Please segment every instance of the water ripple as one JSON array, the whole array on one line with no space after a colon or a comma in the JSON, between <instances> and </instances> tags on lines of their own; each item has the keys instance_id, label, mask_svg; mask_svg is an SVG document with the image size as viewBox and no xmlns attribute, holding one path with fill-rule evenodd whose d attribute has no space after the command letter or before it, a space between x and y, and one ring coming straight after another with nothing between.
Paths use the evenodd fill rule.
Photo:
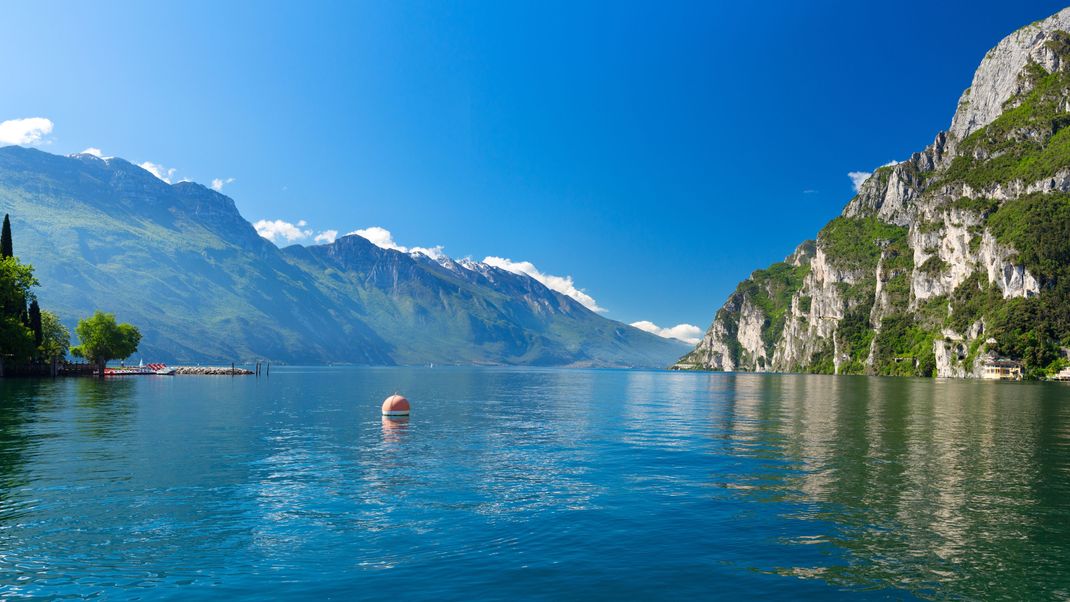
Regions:
<instances>
[{"instance_id":1,"label":"water ripple","mask_svg":"<svg viewBox=\"0 0 1070 602\"><path fill-rule=\"evenodd\" d=\"M850 592L854 597L1066 599L1070 579L1070 387L811 376L490 369L274 369L270 379L194 379L0 381L0 597L7 599L371 598L500 599L743 597L825 598ZM416 402L412 418L397 421L378 416L378 400L399 389Z\"/></svg>"}]
</instances>

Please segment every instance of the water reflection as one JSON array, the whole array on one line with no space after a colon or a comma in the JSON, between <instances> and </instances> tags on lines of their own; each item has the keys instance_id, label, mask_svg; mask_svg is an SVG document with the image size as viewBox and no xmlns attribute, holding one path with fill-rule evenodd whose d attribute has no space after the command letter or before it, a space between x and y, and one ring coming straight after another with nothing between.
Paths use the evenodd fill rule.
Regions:
<instances>
[{"instance_id":1,"label":"water reflection","mask_svg":"<svg viewBox=\"0 0 1070 602\"><path fill-rule=\"evenodd\" d=\"M382 416L382 426L383 442L390 444L399 443L403 441L409 426L409 417L401 416Z\"/></svg>"},{"instance_id":2,"label":"water reflection","mask_svg":"<svg viewBox=\"0 0 1070 602\"><path fill-rule=\"evenodd\" d=\"M48 404L51 396L41 394L52 387L39 381L26 379L0 379L0 523L16 519L26 513L27 501L16 494L17 489L25 486L30 481L25 466L38 440L31 428L38 405Z\"/></svg>"},{"instance_id":3,"label":"water reflection","mask_svg":"<svg viewBox=\"0 0 1070 602\"><path fill-rule=\"evenodd\" d=\"M1046 385L995 386L985 383L808 376L789 376L778 378L735 378L722 423L728 425L734 454L786 463L776 472L754 471L732 475L730 482L747 495L763 501L794 501L799 509L789 515L794 520L814 523L823 536L786 539L787 545L810 545L822 541L847 553L843 562L824 566L770 568L783 574L815 576L843 585L870 587L904 587L919 595L1009 596L1021 597L1070 589L1064 558L1070 557L1070 514L1068 480L1057 472L1067 466L1067 437L1059 425L1067 421L1067 399Z\"/></svg>"},{"instance_id":4,"label":"water reflection","mask_svg":"<svg viewBox=\"0 0 1070 602\"><path fill-rule=\"evenodd\" d=\"M137 407L132 399L137 385L133 380L134 377L108 379L85 378L71 379L67 384L73 384L78 411L77 422L83 433L94 438L107 438L117 436L130 426Z\"/></svg>"}]
</instances>

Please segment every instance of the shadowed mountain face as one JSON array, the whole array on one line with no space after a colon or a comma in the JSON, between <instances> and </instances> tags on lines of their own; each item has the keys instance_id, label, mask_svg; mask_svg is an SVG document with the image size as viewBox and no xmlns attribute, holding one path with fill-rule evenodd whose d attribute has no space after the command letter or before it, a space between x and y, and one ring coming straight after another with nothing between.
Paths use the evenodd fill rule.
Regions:
<instances>
[{"instance_id":1,"label":"shadowed mountain face","mask_svg":"<svg viewBox=\"0 0 1070 602\"><path fill-rule=\"evenodd\" d=\"M144 336L140 354L162 361L238 361L259 358L287 362L380 364L504 364L663 367L687 347L604 318L528 277L480 264L384 250L357 236L346 236L329 245L282 249L260 237L227 197L195 183L168 184L122 159L102 159L87 155L64 157L19 147L0 148L0 212L11 213L17 256L35 266L42 307L56 312L68 325L100 308L139 326Z\"/></svg>"}]
</instances>

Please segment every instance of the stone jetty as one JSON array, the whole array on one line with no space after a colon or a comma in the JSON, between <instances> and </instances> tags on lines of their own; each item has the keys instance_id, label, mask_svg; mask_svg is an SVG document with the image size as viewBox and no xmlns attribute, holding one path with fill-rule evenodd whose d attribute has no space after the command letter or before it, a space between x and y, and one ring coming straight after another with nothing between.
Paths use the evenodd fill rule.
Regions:
<instances>
[{"instance_id":1,"label":"stone jetty","mask_svg":"<svg viewBox=\"0 0 1070 602\"><path fill-rule=\"evenodd\" d=\"M241 368L202 366L181 366L175 368L175 375L251 375L255 374L252 370Z\"/></svg>"}]
</instances>

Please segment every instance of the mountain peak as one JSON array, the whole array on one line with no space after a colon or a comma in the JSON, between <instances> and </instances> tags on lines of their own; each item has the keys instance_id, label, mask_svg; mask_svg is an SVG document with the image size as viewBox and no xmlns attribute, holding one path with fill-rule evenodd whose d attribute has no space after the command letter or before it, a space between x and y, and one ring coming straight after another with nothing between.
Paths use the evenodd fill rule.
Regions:
<instances>
[{"instance_id":1,"label":"mountain peak","mask_svg":"<svg viewBox=\"0 0 1070 602\"><path fill-rule=\"evenodd\" d=\"M989 124L1003 112L1005 103L1012 98L1028 90L1029 80L1021 77L1024 68L1031 63L1039 64L1050 72L1058 69L1063 59L1055 44L1070 28L1070 8L1066 8L1049 17L1026 26L1007 36L988 52L975 72L971 85L961 97L949 131L961 140L973 132Z\"/></svg>"}]
</instances>

